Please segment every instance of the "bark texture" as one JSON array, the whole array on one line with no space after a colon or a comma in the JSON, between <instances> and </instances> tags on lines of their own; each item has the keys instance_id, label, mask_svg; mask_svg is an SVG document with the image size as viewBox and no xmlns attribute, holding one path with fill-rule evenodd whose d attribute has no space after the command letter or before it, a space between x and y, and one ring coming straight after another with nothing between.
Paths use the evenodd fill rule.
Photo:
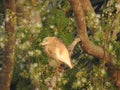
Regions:
<instances>
[{"instance_id":1,"label":"bark texture","mask_svg":"<svg viewBox=\"0 0 120 90\"><path fill-rule=\"evenodd\" d=\"M76 19L78 35L77 35L80 39L81 46L85 52L91 55L101 59L104 60L106 65L107 65L108 71L108 72L110 75L111 80L113 80L114 81L116 86L120 89L120 78L117 77L120 77L120 70L118 69L114 69L111 67L115 67L111 65L111 59L112 61L110 54L108 53L107 52L105 49L100 46L95 45L95 44L90 41L88 36L87 34L86 23L85 16L86 16L88 11L92 11L90 12L95 13L90 3L90 0L69 0L70 3L74 13ZM118 0L118 4L119 2L120 0Z\"/></svg>"},{"instance_id":2,"label":"bark texture","mask_svg":"<svg viewBox=\"0 0 120 90\"><path fill-rule=\"evenodd\" d=\"M111 60L109 55L106 51L105 52L103 48L92 43L89 39L87 33L86 26L85 15L84 10L86 11L88 9L85 9L87 7L84 7L84 8L83 10L82 5L83 0L69 0L70 3L75 15L78 29L78 37L79 37L81 41L81 45L84 50L89 54L99 58L102 59L104 58L106 63L111 62L109 61ZM89 2L89 0L84 0L87 2L85 3ZM91 5L86 5L89 6Z\"/></svg>"},{"instance_id":3,"label":"bark texture","mask_svg":"<svg viewBox=\"0 0 120 90\"><path fill-rule=\"evenodd\" d=\"M14 64L14 48L15 44L14 46L15 42L15 21L16 23L15 16L15 10L16 12L15 5L15 0L5 0L6 17L5 25L6 37L6 38L4 50L4 55L2 71L0 75L0 89L3 90L10 90L10 86L12 75Z\"/></svg>"}]
</instances>

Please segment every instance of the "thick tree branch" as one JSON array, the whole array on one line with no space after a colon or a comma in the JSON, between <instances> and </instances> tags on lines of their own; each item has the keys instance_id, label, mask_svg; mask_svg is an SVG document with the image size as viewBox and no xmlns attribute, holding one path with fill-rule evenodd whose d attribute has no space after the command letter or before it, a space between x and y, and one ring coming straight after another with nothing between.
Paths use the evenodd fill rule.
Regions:
<instances>
[{"instance_id":1,"label":"thick tree branch","mask_svg":"<svg viewBox=\"0 0 120 90\"><path fill-rule=\"evenodd\" d=\"M89 11L95 14L94 10L91 4L90 0L79 0L82 4L81 3L83 10L83 11L86 16L88 12Z\"/></svg>"},{"instance_id":2,"label":"thick tree branch","mask_svg":"<svg viewBox=\"0 0 120 90\"><path fill-rule=\"evenodd\" d=\"M120 78L117 77L120 77L120 70L118 69L114 69L114 68L113 64L111 67L111 62L110 64L111 60L110 55L101 47L94 44L89 40L87 33L86 27L85 16L87 15L87 11L92 11L93 14L94 12L89 2L91 1L88 0L69 0L70 3L75 15L78 29L78 37L80 38L81 42L81 46L83 49L84 50L89 54L99 58L105 60L105 63L107 63L108 70L107 70L110 75L111 79L114 81L116 86L120 89ZM118 5L120 4L120 0L118 0ZM119 10L120 10L118 7L117 11L119 14ZM74 43L74 41L72 42ZM76 45L72 45L74 46Z\"/></svg>"},{"instance_id":3,"label":"thick tree branch","mask_svg":"<svg viewBox=\"0 0 120 90\"><path fill-rule=\"evenodd\" d=\"M110 56L106 51L105 52L103 48L92 43L89 39L87 33L86 27L85 16L82 5L83 0L69 0L70 3L72 8L75 15L77 25L78 31L78 37L80 38L81 42L81 47L89 54L101 59L105 59L105 62L108 63L109 63L111 59L110 60ZM89 2L89 0L84 0L87 2L85 3ZM86 10L85 8L84 10Z\"/></svg>"}]
</instances>

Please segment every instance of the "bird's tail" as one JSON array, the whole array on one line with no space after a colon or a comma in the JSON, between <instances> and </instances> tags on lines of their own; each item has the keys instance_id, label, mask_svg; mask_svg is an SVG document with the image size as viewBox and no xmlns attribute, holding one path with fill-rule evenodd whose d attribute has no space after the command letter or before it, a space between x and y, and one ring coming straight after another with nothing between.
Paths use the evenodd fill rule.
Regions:
<instances>
[{"instance_id":1,"label":"bird's tail","mask_svg":"<svg viewBox=\"0 0 120 90\"><path fill-rule=\"evenodd\" d=\"M70 60L69 67L72 69L74 66L73 62Z\"/></svg>"}]
</instances>

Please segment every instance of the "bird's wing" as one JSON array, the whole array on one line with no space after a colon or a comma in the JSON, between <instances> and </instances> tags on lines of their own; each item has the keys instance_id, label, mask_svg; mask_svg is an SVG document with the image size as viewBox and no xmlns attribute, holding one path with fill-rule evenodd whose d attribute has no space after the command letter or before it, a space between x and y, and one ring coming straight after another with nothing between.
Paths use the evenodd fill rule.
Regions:
<instances>
[{"instance_id":1,"label":"bird's wing","mask_svg":"<svg viewBox=\"0 0 120 90\"><path fill-rule=\"evenodd\" d=\"M48 56L49 56L59 62L59 61L63 62L69 66L72 67L71 63L71 59L70 58L69 53L66 47L63 43L63 42L56 38L53 39L48 41L49 42L45 47L45 51L47 52Z\"/></svg>"},{"instance_id":2,"label":"bird's wing","mask_svg":"<svg viewBox=\"0 0 120 90\"><path fill-rule=\"evenodd\" d=\"M69 57L68 50L67 52L66 48L62 48L62 50L57 46L58 47L54 46L47 46L46 51L48 55L49 56L54 59L58 61L58 60L64 62L65 63L69 62L70 58Z\"/></svg>"},{"instance_id":3,"label":"bird's wing","mask_svg":"<svg viewBox=\"0 0 120 90\"><path fill-rule=\"evenodd\" d=\"M54 58L52 59L56 59L56 54L55 47L48 45L50 46L46 46L45 49L45 51L49 57Z\"/></svg>"},{"instance_id":4,"label":"bird's wing","mask_svg":"<svg viewBox=\"0 0 120 90\"><path fill-rule=\"evenodd\" d=\"M64 62L66 64L71 67L71 60L69 56L69 54L67 50L62 50L61 52L61 49L57 48L56 51L56 58L62 62Z\"/></svg>"}]
</instances>

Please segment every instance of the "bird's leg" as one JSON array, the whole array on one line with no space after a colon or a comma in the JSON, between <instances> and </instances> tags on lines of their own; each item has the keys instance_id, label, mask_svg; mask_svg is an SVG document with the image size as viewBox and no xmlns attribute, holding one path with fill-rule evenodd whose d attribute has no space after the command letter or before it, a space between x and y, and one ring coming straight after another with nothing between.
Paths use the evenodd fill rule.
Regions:
<instances>
[{"instance_id":1,"label":"bird's leg","mask_svg":"<svg viewBox=\"0 0 120 90\"><path fill-rule=\"evenodd\" d=\"M61 74L59 73L64 73L64 67L63 69L62 64L64 63L61 62L57 63L57 65L58 66L55 72L55 75L59 76Z\"/></svg>"},{"instance_id":2,"label":"bird's leg","mask_svg":"<svg viewBox=\"0 0 120 90\"><path fill-rule=\"evenodd\" d=\"M54 90L56 87L56 85L58 78L61 78L63 74L61 73L63 73L61 69L64 69L62 68L61 67L62 62L61 64L61 62L57 62L57 67L53 76L50 81L50 85L49 89Z\"/></svg>"},{"instance_id":3,"label":"bird's leg","mask_svg":"<svg viewBox=\"0 0 120 90\"><path fill-rule=\"evenodd\" d=\"M57 67L55 71L55 76L58 76L59 74L59 65L61 64L57 63Z\"/></svg>"},{"instance_id":4,"label":"bird's leg","mask_svg":"<svg viewBox=\"0 0 120 90\"><path fill-rule=\"evenodd\" d=\"M57 78L59 78L59 63L57 61L56 65L57 63L57 67L53 76L50 81L50 87L47 89L54 90L56 88Z\"/></svg>"}]
</instances>

